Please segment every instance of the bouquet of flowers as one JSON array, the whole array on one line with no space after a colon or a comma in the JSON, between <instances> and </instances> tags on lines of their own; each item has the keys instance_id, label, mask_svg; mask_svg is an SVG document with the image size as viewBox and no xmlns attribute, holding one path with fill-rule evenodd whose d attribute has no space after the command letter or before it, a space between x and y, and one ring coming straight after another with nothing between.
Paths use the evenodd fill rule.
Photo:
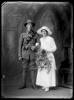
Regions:
<instances>
[{"instance_id":1,"label":"bouquet of flowers","mask_svg":"<svg viewBox=\"0 0 74 100\"><path fill-rule=\"evenodd\" d=\"M48 58L47 59L47 55L45 51L43 50L39 52L38 53L36 61L37 66L42 70L44 68L49 72L51 68L51 64Z\"/></svg>"}]
</instances>

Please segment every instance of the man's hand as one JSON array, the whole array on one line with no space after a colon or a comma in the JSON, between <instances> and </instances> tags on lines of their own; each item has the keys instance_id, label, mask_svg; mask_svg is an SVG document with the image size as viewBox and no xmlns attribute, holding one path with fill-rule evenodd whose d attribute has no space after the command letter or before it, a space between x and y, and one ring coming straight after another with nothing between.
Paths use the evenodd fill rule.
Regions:
<instances>
[{"instance_id":1,"label":"man's hand","mask_svg":"<svg viewBox=\"0 0 74 100\"><path fill-rule=\"evenodd\" d=\"M28 45L26 45L25 47L27 50L28 46Z\"/></svg>"},{"instance_id":2,"label":"man's hand","mask_svg":"<svg viewBox=\"0 0 74 100\"><path fill-rule=\"evenodd\" d=\"M19 57L19 60L23 59L21 58L23 57Z\"/></svg>"}]
</instances>

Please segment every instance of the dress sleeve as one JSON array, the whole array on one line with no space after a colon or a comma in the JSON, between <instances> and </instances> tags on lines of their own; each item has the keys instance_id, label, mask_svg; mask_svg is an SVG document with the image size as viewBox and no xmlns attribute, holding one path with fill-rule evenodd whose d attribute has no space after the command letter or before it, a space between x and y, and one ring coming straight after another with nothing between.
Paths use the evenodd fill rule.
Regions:
<instances>
[{"instance_id":1,"label":"dress sleeve","mask_svg":"<svg viewBox=\"0 0 74 100\"><path fill-rule=\"evenodd\" d=\"M51 39L48 38L48 50L50 52L54 52L58 49L57 48L56 44L53 38L49 38Z\"/></svg>"}]
</instances>

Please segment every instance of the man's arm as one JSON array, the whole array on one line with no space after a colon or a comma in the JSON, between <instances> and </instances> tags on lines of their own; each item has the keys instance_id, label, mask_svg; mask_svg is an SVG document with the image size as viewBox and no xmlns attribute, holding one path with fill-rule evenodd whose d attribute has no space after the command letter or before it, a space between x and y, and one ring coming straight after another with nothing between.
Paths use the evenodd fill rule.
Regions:
<instances>
[{"instance_id":1,"label":"man's arm","mask_svg":"<svg viewBox=\"0 0 74 100\"><path fill-rule=\"evenodd\" d=\"M40 41L41 36L40 35L36 33L36 42L35 46L38 47L36 46L40 47L41 44Z\"/></svg>"},{"instance_id":2,"label":"man's arm","mask_svg":"<svg viewBox=\"0 0 74 100\"><path fill-rule=\"evenodd\" d=\"M22 57L22 44L23 38L21 33L19 40L18 52L19 61Z\"/></svg>"}]
</instances>

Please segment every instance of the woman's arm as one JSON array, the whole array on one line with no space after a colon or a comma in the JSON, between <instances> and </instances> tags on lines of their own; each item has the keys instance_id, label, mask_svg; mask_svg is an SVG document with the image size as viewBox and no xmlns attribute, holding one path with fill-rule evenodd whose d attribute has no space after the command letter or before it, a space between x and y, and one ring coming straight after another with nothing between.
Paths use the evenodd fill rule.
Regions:
<instances>
[{"instance_id":1,"label":"woman's arm","mask_svg":"<svg viewBox=\"0 0 74 100\"><path fill-rule=\"evenodd\" d=\"M52 37L48 39L47 50L49 52L54 52L58 49L57 48L56 44L53 38Z\"/></svg>"}]
</instances>

